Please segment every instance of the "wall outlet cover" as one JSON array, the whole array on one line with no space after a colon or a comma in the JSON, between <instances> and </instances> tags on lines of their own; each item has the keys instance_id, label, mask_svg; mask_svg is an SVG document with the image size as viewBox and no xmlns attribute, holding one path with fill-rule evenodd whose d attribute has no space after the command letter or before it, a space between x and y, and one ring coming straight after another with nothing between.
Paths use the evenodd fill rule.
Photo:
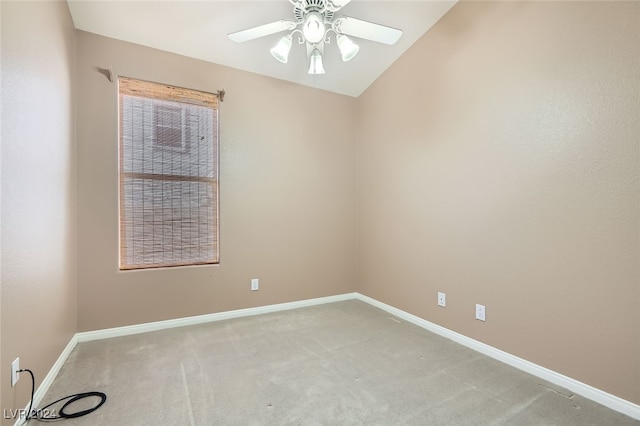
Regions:
<instances>
[{"instance_id":1,"label":"wall outlet cover","mask_svg":"<svg viewBox=\"0 0 640 426\"><path fill-rule=\"evenodd\" d=\"M485 307L484 305L476 304L476 319L482 321L486 321L485 312Z\"/></svg>"},{"instance_id":2,"label":"wall outlet cover","mask_svg":"<svg viewBox=\"0 0 640 426\"><path fill-rule=\"evenodd\" d=\"M11 387L12 387L16 384L19 379L19 375L18 370L20 369L19 362L19 358L18 356L11 364Z\"/></svg>"}]
</instances>

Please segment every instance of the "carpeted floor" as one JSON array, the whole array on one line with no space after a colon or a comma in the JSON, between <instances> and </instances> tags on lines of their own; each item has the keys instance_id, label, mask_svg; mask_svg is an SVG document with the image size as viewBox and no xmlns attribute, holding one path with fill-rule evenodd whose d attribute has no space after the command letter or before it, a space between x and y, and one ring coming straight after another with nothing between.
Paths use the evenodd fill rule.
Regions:
<instances>
[{"instance_id":1,"label":"carpeted floor","mask_svg":"<svg viewBox=\"0 0 640 426\"><path fill-rule=\"evenodd\" d=\"M637 421L408 323L362 302L354 300L192 326L78 344L50 388L41 405L73 393L95 390L105 392L109 398L104 405L88 416L64 421L64 426L79 425L107 426L122 425L518 425L640 425ZM73 404L68 411L85 409L85 401Z\"/></svg>"}]
</instances>

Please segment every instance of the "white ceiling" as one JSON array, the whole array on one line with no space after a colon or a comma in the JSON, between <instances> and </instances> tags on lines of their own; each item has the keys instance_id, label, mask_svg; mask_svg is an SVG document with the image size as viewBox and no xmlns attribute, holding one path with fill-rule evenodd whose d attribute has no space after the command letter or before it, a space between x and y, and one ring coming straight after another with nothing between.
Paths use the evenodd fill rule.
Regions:
<instances>
[{"instance_id":1,"label":"white ceiling","mask_svg":"<svg viewBox=\"0 0 640 426\"><path fill-rule=\"evenodd\" d=\"M235 1L183 1L149 1L67 0L76 29L82 30L211 62L346 95L357 97L455 4L457 0L439 1L426 0L398 1L354 0L338 12L336 16L344 15L404 30L403 35L395 45L390 46L361 39L352 39L361 46L358 55L347 63L342 62L333 36L330 44L325 47L324 62L326 74L313 76L307 74L308 66L305 47L294 42L287 65L274 60L269 51L285 33L281 33L238 44L228 39L227 34L282 19L293 19L293 5L287 0Z\"/></svg>"}]
</instances>

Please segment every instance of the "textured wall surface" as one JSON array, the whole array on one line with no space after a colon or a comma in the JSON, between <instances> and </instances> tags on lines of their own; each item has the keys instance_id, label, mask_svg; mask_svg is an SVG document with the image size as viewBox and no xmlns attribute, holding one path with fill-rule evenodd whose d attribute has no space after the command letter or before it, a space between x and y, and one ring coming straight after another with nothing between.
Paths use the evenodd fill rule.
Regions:
<instances>
[{"instance_id":1,"label":"textured wall surface","mask_svg":"<svg viewBox=\"0 0 640 426\"><path fill-rule=\"evenodd\" d=\"M78 114L77 118L79 247L79 331L83 331L169 319L352 292L356 290L355 247L355 99L308 88L83 32L78 32ZM220 265L118 272L117 89L97 68L110 67L119 75L209 91L226 89L226 96L220 108ZM250 292L250 278L260 278L260 291Z\"/></svg>"},{"instance_id":2,"label":"textured wall surface","mask_svg":"<svg viewBox=\"0 0 640 426\"><path fill-rule=\"evenodd\" d=\"M617 2L460 2L358 99L360 126L358 133L359 292L633 402L640 403L640 161L640 85L640 3ZM486 323L474 320L475 303L486 305ZM437 291L447 293L447 308L436 307Z\"/></svg>"},{"instance_id":3,"label":"textured wall surface","mask_svg":"<svg viewBox=\"0 0 640 426\"><path fill-rule=\"evenodd\" d=\"M16 357L20 357L20 366L34 371L38 386L76 331L76 230L74 114L75 33L66 2L6 2L2 1L2 50L2 109L1 240L1 329L2 341L0 363L2 373L1 390L1 409L24 409L29 400L31 387L29 376L24 372L15 389L10 387L9 366ZM3 425L13 424L13 420L4 419L9 413L3 412Z\"/></svg>"}]
</instances>

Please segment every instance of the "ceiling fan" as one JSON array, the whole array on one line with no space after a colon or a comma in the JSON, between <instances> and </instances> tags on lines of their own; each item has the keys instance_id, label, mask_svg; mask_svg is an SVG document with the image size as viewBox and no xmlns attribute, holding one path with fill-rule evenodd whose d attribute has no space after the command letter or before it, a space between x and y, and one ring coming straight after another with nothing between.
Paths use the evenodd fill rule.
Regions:
<instances>
[{"instance_id":1,"label":"ceiling fan","mask_svg":"<svg viewBox=\"0 0 640 426\"><path fill-rule=\"evenodd\" d=\"M298 34L298 44L305 44L309 63L309 74L325 74L323 63L324 45L330 42L329 33L334 31L337 44L343 61L349 61L358 53L359 47L349 36L391 45L395 44L402 35L401 30L346 16L333 15L352 0L288 0L294 7L294 20L288 20L284 19L244 30L228 34L229 39L239 43L285 31L290 31L269 51L277 60L283 63L287 63L292 44L294 34Z\"/></svg>"}]
</instances>

